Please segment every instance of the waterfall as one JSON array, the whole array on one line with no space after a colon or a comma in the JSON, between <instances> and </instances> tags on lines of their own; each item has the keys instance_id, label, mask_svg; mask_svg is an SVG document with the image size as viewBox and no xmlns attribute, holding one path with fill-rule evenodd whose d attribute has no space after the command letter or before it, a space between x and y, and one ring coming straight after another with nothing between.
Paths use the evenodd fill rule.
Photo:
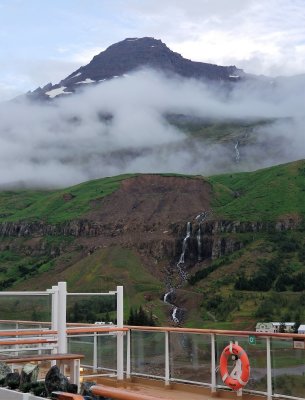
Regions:
<instances>
[{"instance_id":1,"label":"waterfall","mask_svg":"<svg viewBox=\"0 0 305 400\"><path fill-rule=\"evenodd\" d=\"M199 223L199 227L197 233L197 239L198 255L198 261L201 261L202 259L201 255L202 253L202 249L201 232L201 223Z\"/></svg>"},{"instance_id":2,"label":"waterfall","mask_svg":"<svg viewBox=\"0 0 305 400\"><path fill-rule=\"evenodd\" d=\"M174 289L172 288L170 288L170 291L166 293L165 294L163 299L164 303L168 304L172 304L167 300L167 297L173 293L174 291Z\"/></svg>"},{"instance_id":3,"label":"waterfall","mask_svg":"<svg viewBox=\"0 0 305 400\"><path fill-rule=\"evenodd\" d=\"M183 267L185 263L185 253L187 249L188 245L188 243L191 233L191 223L189 222L187 222L187 230L186 235L183 241L182 248L182 252L180 256L180 258L177 264L177 268L182 281L182 282L187 280L187 274L184 270Z\"/></svg>"},{"instance_id":4,"label":"waterfall","mask_svg":"<svg viewBox=\"0 0 305 400\"><path fill-rule=\"evenodd\" d=\"M238 148L239 144L239 143L238 139L237 141L234 147L235 147L235 160L237 164L240 160L240 153Z\"/></svg>"},{"instance_id":5,"label":"waterfall","mask_svg":"<svg viewBox=\"0 0 305 400\"><path fill-rule=\"evenodd\" d=\"M164 294L163 299L164 303L172 306L173 310L171 316L174 323L178 324L180 321L177 315L178 312L179 318L183 318L183 311L184 310L180 309L181 313L179 314L179 308L172 302L174 301L172 296L170 296L175 290L177 288L181 287L183 283L187 281L187 274L184 269L186 252L188 249L189 241L191 236L192 226L191 222L187 222L186 235L183 240L182 245L182 251L178 262L176 265L180 279L180 284L173 284L169 278L166 287L169 291ZM198 224L197 238L198 254L198 261L202 261L202 235L204 231L202 224L211 214L213 210L203 211L194 218Z\"/></svg>"},{"instance_id":6,"label":"waterfall","mask_svg":"<svg viewBox=\"0 0 305 400\"><path fill-rule=\"evenodd\" d=\"M177 267L181 264L184 264L185 262L185 252L187 248L188 239L190 238L191 232L191 224L189 221L187 224L187 232L185 237L183 241L182 248L182 252L180 256L180 258L178 262Z\"/></svg>"},{"instance_id":7,"label":"waterfall","mask_svg":"<svg viewBox=\"0 0 305 400\"><path fill-rule=\"evenodd\" d=\"M172 299L170 298L168 302L168 298L173 292L174 294L174 288L170 288L170 291L166 293L165 294L163 298L164 303L165 303L174 307L171 315L173 322L177 324L180 322L177 316L178 309L175 305L171 303Z\"/></svg>"},{"instance_id":8,"label":"waterfall","mask_svg":"<svg viewBox=\"0 0 305 400\"><path fill-rule=\"evenodd\" d=\"M204 211L196 216L195 218L198 223L197 239L198 261L202 261L202 234L203 229L202 224L209 216L211 212L212 211Z\"/></svg>"},{"instance_id":9,"label":"waterfall","mask_svg":"<svg viewBox=\"0 0 305 400\"><path fill-rule=\"evenodd\" d=\"M172 318L175 323L179 323L179 320L176 316L178 309L179 308L175 307L172 314Z\"/></svg>"}]
</instances>

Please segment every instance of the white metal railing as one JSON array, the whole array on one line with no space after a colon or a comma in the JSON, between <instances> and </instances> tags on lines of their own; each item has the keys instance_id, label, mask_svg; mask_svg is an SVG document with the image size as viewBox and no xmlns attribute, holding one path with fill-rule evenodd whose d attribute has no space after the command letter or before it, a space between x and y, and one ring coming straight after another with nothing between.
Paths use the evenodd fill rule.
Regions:
<instances>
[{"instance_id":1,"label":"white metal railing","mask_svg":"<svg viewBox=\"0 0 305 400\"><path fill-rule=\"evenodd\" d=\"M182 382L210 387L212 392L225 388L218 372L219 357L225 346L231 341L238 341L248 354L251 366L250 381L243 391L255 394L263 394L270 400L275 396L290 399L305 399L304 381L305 371L305 349L294 349L293 342L297 339L305 344L305 335L291 334L274 334L240 331L228 331L166 327L123 327L123 286L118 286L116 291L104 293L68 293L65 281L44 292L0 292L0 296L42 296L51 296L51 321L47 322L22 321L18 320L7 321L16 329L2 329L5 321L0 321L0 342L14 336L17 343L10 343L9 351L51 351L63 353L78 347L78 352L86 355L81 365L90 370L87 376L113 374L120 380L125 377L142 376L161 379L167 386L172 382ZM109 327L99 325L79 324L67 324L66 319L67 296L92 296L117 295L117 325ZM21 345L18 341L25 337L32 340L48 334L54 338L55 343ZM255 344L249 341L250 336L256 338ZM27 327L35 325L35 332ZM1 355L4 348L0 346Z\"/></svg>"},{"instance_id":2,"label":"white metal railing","mask_svg":"<svg viewBox=\"0 0 305 400\"><path fill-rule=\"evenodd\" d=\"M48 297L50 305L49 315L51 321L47 322L24 320L0 320L0 338L10 337L10 331L16 339L25 334L25 326L29 326L34 327L35 331L39 330L44 331L48 330L56 332L56 344L50 346L50 350L54 352L63 353L67 353L67 329L74 334L81 328L89 324L67 324L67 296L116 296L116 314L117 324L113 327L114 331L118 327L116 334L117 359L116 363L117 379L123 379L124 375L124 363L123 354L124 350L123 343L124 338L122 330L123 326L123 286L117 286L116 290L103 293L67 293L67 282L60 282L45 291L14 291L0 292L0 303L3 298L9 299L10 296L14 298L26 296L27 297L33 296L39 298L38 296ZM13 346L5 350L15 349L14 352L18 348L18 352L29 350L28 346L22 347ZM31 346L31 350L40 352L42 345ZM2 300L2 306L8 302L8 300ZM98 331L102 330L101 326L95 326ZM9 329L4 328L5 324L10 324ZM95 347L94 354L97 354L97 350ZM30 334L31 329L27 330ZM28 306L27 311L31 308Z\"/></svg>"},{"instance_id":3,"label":"white metal railing","mask_svg":"<svg viewBox=\"0 0 305 400\"><path fill-rule=\"evenodd\" d=\"M228 388L224 385L218 372L219 358L224 347L231 341L238 341L248 354L252 370L248 385L244 388L244 392L248 393L264 395L270 400L274 397L278 397L290 399L305 399L304 379L305 373L305 350L293 348L293 341L297 339L305 342L305 335L289 334L267 334L252 332L170 328L133 327L129 326L129 330L125 333L124 354L125 361L124 376L128 378L136 376L163 380L166 386L172 382L181 382L209 387L212 392ZM110 359L117 350L115 340L109 342L109 334L102 334L96 333L92 338L92 358L87 357L84 367L90 368L98 375L105 375L117 372L113 362L112 369L109 363ZM106 345L108 352L105 357L105 342L103 346L104 338L108 338ZM250 336L256 338L256 345L249 341ZM189 342L184 345L183 341Z\"/></svg>"}]
</instances>

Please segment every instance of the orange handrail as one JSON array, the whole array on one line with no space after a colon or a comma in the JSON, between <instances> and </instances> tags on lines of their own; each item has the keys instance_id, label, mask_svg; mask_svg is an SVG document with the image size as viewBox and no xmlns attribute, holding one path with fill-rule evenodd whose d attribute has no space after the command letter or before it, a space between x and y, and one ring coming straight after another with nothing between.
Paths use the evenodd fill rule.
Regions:
<instances>
[{"instance_id":1,"label":"orange handrail","mask_svg":"<svg viewBox=\"0 0 305 400\"><path fill-rule=\"evenodd\" d=\"M56 343L57 341L57 339L53 339L49 338L51 339L30 339L20 340L16 339L6 340L7 341L0 340L0 346L7 345L11 345L30 344L41 344Z\"/></svg>"},{"instance_id":2,"label":"orange handrail","mask_svg":"<svg viewBox=\"0 0 305 400\"><path fill-rule=\"evenodd\" d=\"M135 330L147 331L164 332L189 333L200 334L211 334L231 336L249 336L266 337L287 338L305 340L305 334L289 333L274 333L250 331L230 330L205 329L199 328L188 328L166 327L138 326L134 326L126 325L122 328L116 327L102 327L94 325L88 326L74 328L67 328L67 334L72 335L76 334L89 333L125 332ZM55 330L49 330L8 330L0 331L0 337L15 336L38 336L55 335L59 332Z\"/></svg>"},{"instance_id":3,"label":"orange handrail","mask_svg":"<svg viewBox=\"0 0 305 400\"><path fill-rule=\"evenodd\" d=\"M86 333L93 333L98 332L96 333L103 332L125 332L129 331L129 328L125 327L126 328L120 328L114 327L110 328L104 327L85 327L83 328L79 328L67 329L67 334L71 334L71 335L75 334Z\"/></svg>"},{"instance_id":4,"label":"orange handrail","mask_svg":"<svg viewBox=\"0 0 305 400\"><path fill-rule=\"evenodd\" d=\"M159 400L164 398L162 398L157 396L153 396L126 389L120 389L102 385L95 385L90 387L90 389L93 394L96 395L114 399L123 400Z\"/></svg>"},{"instance_id":5,"label":"orange handrail","mask_svg":"<svg viewBox=\"0 0 305 400\"><path fill-rule=\"evenodd\" d=\"M268 333L252 331L223 330L210 329L188 328L164 327L140 326L131 326L127 325L126 327L130 330L154 331L157 332L171 332L184 333L207 334L211 334L231 336L249 336L266 337L289 338L297 339L301 340L305 340L305 334L289 333Z\"/></svg>"},{"instance_id":6,"label":"orange handrail","mask_svg":"<svg viewBox=\"0 0 305 400\"><path fill-rule=\"evenodd\" d=\"M17 330L13 330L9 331L3 330L5 331L0 331L0 337L13 336L37 336L52 335L56 335L58 332L55 330L23 330L21 331Z\"/></svg>"},{"instance_id":7,"label":"orange handrail","mask_svg":"<svg viewBox=\"0 0 305 400\"><path fill-rule=\"evenodd\" d=\"M52 396L56 396L55 398L59 400L82 400L85 398L81 395L71 393L63 392L59 392L55 391L57 392L52 392Z\"/></svg>"}]
</instances>

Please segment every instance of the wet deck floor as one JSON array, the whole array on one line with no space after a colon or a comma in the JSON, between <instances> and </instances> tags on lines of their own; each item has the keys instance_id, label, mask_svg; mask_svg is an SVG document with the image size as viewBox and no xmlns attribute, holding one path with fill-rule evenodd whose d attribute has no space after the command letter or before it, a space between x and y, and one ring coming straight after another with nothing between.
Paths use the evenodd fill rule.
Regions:
<instances>
[{"instance_id":1,"label":"wet deck floor","mask_svg":"<svg viewBox=\"0 0 305 400\"><path fill-rule=\"evenodd\" d=\"M220 390L214 393L211 392L210 388L187 384L176 383L166 387L162 382L153 380L136 378L132 381L125 381L119 384L118 382L114 380L101 378L96 380L97 384L101 384L107 386L134 392L135 393L153 396L160 399L179 400L214 400L217 398L232 400L233 399L254 400L258 399L261 400L267 398L264 396L259 396L246 394L244 393L241 398L236 392L230 391Z\"/></svg>"}]
</instances>

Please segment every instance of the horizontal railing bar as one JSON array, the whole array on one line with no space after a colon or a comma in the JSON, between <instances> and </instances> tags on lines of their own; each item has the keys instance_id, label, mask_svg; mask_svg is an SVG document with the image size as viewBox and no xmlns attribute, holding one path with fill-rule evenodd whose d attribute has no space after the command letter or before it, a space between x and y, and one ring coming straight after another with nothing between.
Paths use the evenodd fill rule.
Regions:
<instances>
[{"instance_id":1,"label":"horizontal railing bar","mask_svg":"<svg viewBox=\"0 0 305 400\"><path fill-rule=\"evenodd\" d=\"M212 386L211 383L200 382L198 381L187 380L175 378L170 378L170 381L173 382L179 382L183 383L194 384L202 386L210 387Z\"/></svg>"},{"instance_id":2,"label":"horizontal railing bar","mask_svg":"<svg viewBox=\"0 0 305 400\"><path fill-rule=\"evenodd\" d=\"M52 342L56 343L58 339L54 338L49 338L51 339L27 339L21 340L17 339L11 340L4 340L6 341L0 340L0 346L8 345L13 346L23 344L35 344L52 343Z\"/></svg>"},{"instance_id":3,"label":"horizontal railing bar","mask_svg":"<svg viewBox=\"0 0 305 400\"><path fill-rule=\"evenodd\" d=\"M267 333L251 331L244 331L222 330L209 329L189 328L162 327L142 326L135 326L125 325L125 327L132 331L132 330L137 331L148 331L161 332L185 333L206 334L212 334L228 336L255 336L264 338L268 337L283 338L281 339L289 338L305 340L305 334L289 333Z\"/></svg>"},{"instance_id":4,"label":"horizontal railing bar","mask_svg":"<svg viewBox=\"0 0 305 400\"><path fill-rule=\"evenodd\" d=\"M58 331L54 330L19 330L1 331L0 329L0 337L15 336L37 336L56 335Z\"/></svg>"},{"instance_id":5,"label":"horizontal railing bar","mask_svg":"<svg viewBox=\"0 0 305 400\"><path fill-rule=\"evenodd\" d=\"M89 338L87 337L94 338L95 336L102 337L108 337L109 335L116 336L115 333L107 332L105 333L96 333L96 336L94 333L78 335L77 336L75 335L67 335L68 338L75 338L75 336L78 338ZM90 343L92 344L94 342L83 342L84 343ZM82 342L81 340L80 343L82 343Z\"/></svg>"},{"instance_id":6,"label":"horizontal railing bar","mask_svg":"<svg viewBox=\"0 0 305 400\"><path fill-rule=\"evenodd\" d=\"M27 296L48 296L53 293L51 292L47 292L43 291L39 292L40 291L35 292L31 292L23 291L25 292L19 291L21 292L0 292L0 296L20 296L18 295Z\"/></svg>"},{"instance_id":7,"label":"horizontal railing bar","mask_svg":"<svg viewBox=\"0 0 305 400\"><path fill-rule=\"evenodd\" d=\"M0 323L16 323L27 324L32 325L30 324L37 325L51 325L51 322L41 321L22 320L21 320L0 320Z\"/></svg>"},{"instance_id":8,"label":"horizontal railing bar","mask_svg":"<svg viewBox=\"0 0 305 400\"><path fill-rule=\"evenodd\" d=\"M213 334L227 336L253 336L265 338L267 337L271 337L283 339L294 339L305 340L305 334L289 333L267 333L251 331L242 331L220 330L210 329L188 328L162 327L140 326L133 326L125 325L124 328L116 328L114 327L110 328L98 325L99 329L96 324L83 324L67 323L68 328L67 332L72 334L86 332L98 332L119 331L148 331L158 332L162 333L166 332L181 333L208 334L208 335ZM12 322L16 323L50 325L50 323L46 322L25 321L15 320L0 320L0 324L2 322L10 323ZM0 336L13 335L12 330L6 331L0 330ZM39 332L55 332L50 330L42 329ZM18 332L22 332L24 329L18 329ZM25 331L28 328L24 328ZM29 327L29 333L31 330Z\"/></svg>"},{"instance_id":9,"label":"horizontal railing bar","mask_svg":"<svg viewBox=\"0 0 305 400\"><path fill-rule=\"evenodd\" d=\"M8 353L15 352L30 351L47 350L53 350L54 348L54 346L45 346L41 347L30 348L24 347L24 348L6 349L0 349L0 353ZM1 362L1 357L0 360Z\"/></svg>"},{"instance_id":10,"label":"horizontal railing bar","mask_svg":"<svg viewBox=\"0 0 305 400\"><path fill-rule=\"evenodd\" d=\"M100 295L105 296L114 295L118 292L106 292L102 293L103 292L99 293L67 293L68 296L102 296Z\"/></svg>"},{"instance_id":11,"label":"horizontal railing bar","mask_svg":"<svg viewBox=\"0 0 305 400\"><path fill-rule=\"evenodd\" d=\"M98 367L94 369L99 370L103 370L107 371L114 372L116 373L116 369L106 368L102 367ZM89 368L93 369L95 367L91 366L93 365L81 364L81 367Z\"/></svg>"},{"instance_id":12,"label":"horizontal railing bar","mask_svg":"<svg viewBox=\"0 0 305 400\"><path fill-rule=\"evenodd\" d=\"M130 330L127 328L122 328L114 327L110 328L104 327L100 327L100 325L96 325L95 327L73 328L71 328L67 329L67 334L70 335L75 335L81 333L103 332L126 332Z\"/></svg>"},{"instance_id":13,"label":"horizontal railing bar","mask_svg":"<svg viewBox=\"0 0 305 400\"><path fill-rule=\"evenodd\" d=\"M102 396L102 397L119 399L124 400L158 400L161 398L158 396L151 395L138 391L134 391L129 389L121 388L116 388L104 385L98 384L90 387L90 391L95 395Z\"/></svg>"},{"instance_id":14,"label":"horizontal railing bar","mask_svg":"<svg viewBox=\"0 0 305 400\"><path fill-rule=\"evenodd\" d=\"M297 397L286 395L284 395L275 393L274 392L273 397L278 398L286 398L292 400L304 400L304 398Z\"/></svg>"},{"instance_id":15,"label":"horizontal railing bar","mask_svg":"<svg viewBox=\"0 0 305 400\"><path fill-rule=\"evenodd\" d=\"M114 377L117 375L115 374L81 374L82 379L83 378L98 377Z\"/></svg>"},{"instance_id":16,"label":"horizontal railing bar","mask_svg":"<svg viewBox=\"0 0 305 400\"><path fill-rule=\"evenodd\" d=\"M248 389L245 387L244 386L243 391L244 393L248 393L262 395L266 396L267 394L267 392L261 391L256 390ZM221 387L226 388L228 387L219 385L218 387Z\"/></svg>"},{"instance_id":17,"label":"horizontal railing bar","mask_svg":"<svg viewBox=\"0 0 305 400\"><path fill-rule=\"evenodd\" d=\"M150 378L154 378L159 379L164 381L164 376L162 375L153 375L142 373L131 372L131 376L141 376Z\"/></svg>"}]
</instances>

